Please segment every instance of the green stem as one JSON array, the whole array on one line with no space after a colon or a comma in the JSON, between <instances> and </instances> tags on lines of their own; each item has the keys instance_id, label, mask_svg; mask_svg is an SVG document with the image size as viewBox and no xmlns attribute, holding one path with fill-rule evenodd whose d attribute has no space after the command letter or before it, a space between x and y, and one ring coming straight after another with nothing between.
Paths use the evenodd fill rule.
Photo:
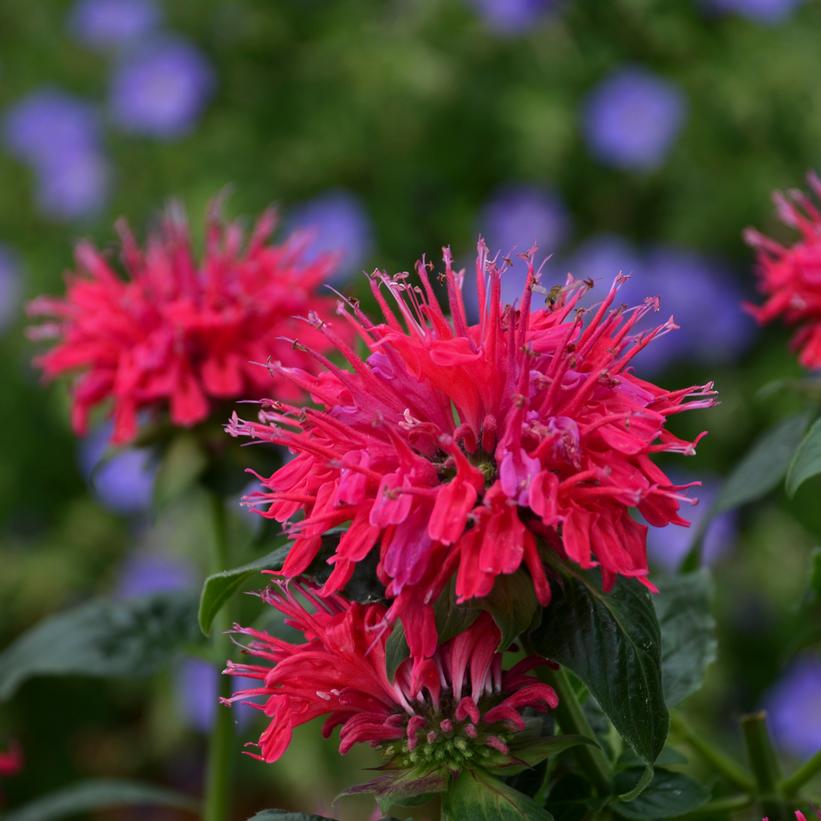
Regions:
<instances>
[{"instance_id":1,"label":"green stem","mask_svg":"<svg viewBox=\"0 0 821 821\"><path fill-rule=\"evenodd\" d=\"M741 722L744 740L750 764L756 784L756 793L763 810L771 821L786 819L788 811L781 797L779 788L780 776L778 761L767 726L766 713L762 711L742 717Z\"/></svg>"},{"instance_id":2,"label":"green stem","mask_svg":"<svg viewBox=\"0 0 821 821\"><path fill-rule=\"evenodd\" d=\"M796 770L793 774L782 780L780 787L782 792L788 796L793 796L808 782L817 774L821 771L821 749Z\"/></svg>"},{"instance_id":3,"label":"green stem","mask_svg":"<svg viewBox=\"0 0 821 821\"><path fill-rule=\"evenodd\" d=\"M203 813L203 821L226 821L230 818L231 791L234 751L234 737L233 720L230 710L218 704L210 736ZM213 549L212 572L219 572L229 567L226 511L224 501L218 494L211 492L210 499L213 528ZM232 646L227 631L232 627L230 606L226 604L214 620L212 646L214 657L220 672L231 653ZM220 674L218 692L220 697L231 696L231 683L229 677Z\"/></svg>"},{"instance_id":4,"label":"green stem","mask_svg":"<svg viewBox=\"0 0 821 821\"><path fill-rule=\"evenodd\" d=\"M555 689L560 701L554 715L564 733L583 735L595 741L596 747L581 745L574 751L589 776L602 795L609 795L612 791L610 766L609 762L599 746L599 742L583 711L582 707L564 670L540 672L540 676Z\"/></svg>"},{"instance_id":5,"label":"green stem","mask_svg":"<svg viewBox=\"0 0 821 821\"><path fill-rule=\"evenodd\" d=\"M693 730L687 723L680 714L672 714L671 719L671 729L687 743L702 759L706 763L722 775L732 784L747 792L753 791L755 787L754 781L749 774L724 752L713 745Z\"/></svg>"},{"instance_id":6,"label":"green stem","mask_svg":"<svg viewBox=\"0 0 821 821\"><path fill-rule=\"evenodd\" d=\"M733 813L748 807L753 803L753 797L749 795L743 794L742 795L728 796L711 801L682 817L679 821L695 821L695 819L708 818L721 814L728 813Z\"/></svg>"}]
</instances>

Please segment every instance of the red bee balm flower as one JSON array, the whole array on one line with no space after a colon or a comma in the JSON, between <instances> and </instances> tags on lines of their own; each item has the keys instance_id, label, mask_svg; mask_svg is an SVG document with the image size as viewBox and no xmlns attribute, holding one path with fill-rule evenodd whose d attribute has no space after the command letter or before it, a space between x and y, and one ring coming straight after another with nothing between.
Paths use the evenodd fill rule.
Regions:
<instances>
[{"instance_id":1,"label":"red bee balm flower","mask_svg":"<svg viewBox=\"0 0 821 821\"><path fill-rule=\"evenodd\" d=\"M0 776L6 777L14 775L22 769L23 763L23 754L18 744L14 743L4 752L0 752Z\"/></svg>"},{"instance_id":2,"label":"red bee balm flower","mask_svg":"<svg viewBox=\"0 0 821 821\"><path fill-rule=\"evenodd\" d=\"M338 595L320 598L313 589L297 588L302 598L311 604L312 613L285 584L275 584L261 594L263 600L285 615L287 623L305 636L304 644L292 644L252 628L235 627L235 631L251 638L247 651L263 660L262 664L228 664L226 674L259 679L259 687L240 691L223 703L260 698L249 702L272 720L259 739L257 758L272 763L288 748L295 727L325 715L324 736L340 726L340 752L345 753L356 743L367 742L382 749L396 767L441 766L456 769L509 757L516 734L526 728L521 713L527 707L543 713L559 703L553 689L533 678L529 671L548 662L532 656L503 672L501 654L496 652L501 635L487 613L482 613L470 628L443 644L433 656L414 668L408 658L399 666L393 684L386 673L386 610L384 605L351 603Z\"/></svg>"},{"instance_id":3,"label":"red bee balm flower","mask_svg":"<svg viewBox=\"0 0 821 821\"><path fill-rule=\"evenodd\" d=\"M477 265L479 323L468 325L462 295L463 273L454 271L446 248L444 278L450 303L451 320L441 310L424 262L416 266L422 287L410 283L408 274L374 274L371 287L385 319L374 325L353 303L339 309L370 352L363 362L332 327L315 317L315 325L351 361L352 373L341 370L317 354L327 369L317 376L277 362L269 367L276 377L289 377L323 406L316 409L263 400L258 424L233 418L227 431L285 445L296 457L263 482L265 490L252 495L247 503L263 505L263 515L282 522L301 515L291 528L295 540L282 572L291 578L305 571L319 552L322 537L330 528L349 523L329 561L334 567L322 594L342 590L356 566L379 544L378 574L393 602L389 617L401 617L414 656L431 656L437 644L431 603L455 573L457 601L489 595L497 576L528 568L539 601L546 605L551 594L539 550L550 549L586 569L599 564L607 587L618 574L643 579L647 574L646 527L630 514L634 508L652 525L689 524L677 515L682 493L651 460L654 452L694 453L695 443L681 440L665 429L668 416L714 404L712 384L670 392L638 378L628 371L629 360L655 338L674 327L672 320L640 336L630 330L656 303L653 299L637 309L613 308L620 277L602 303L590 312L578 306L587 286L569 279L566 288L551 291L545 308L530 311L537 280L532 263L519 310L500 305L501 271L480 241Z\"/></svg>"},{"instance_id":4,"label":"red bee balm flower","mask_svg":"<svg viewBox=\"0 0 821 821\"><path fill-rule=\"evenodd\" d=\"M760 289L768 298L761 307L746 306L762 324L781 316L789 325L798 325L799 329L794 338L794 347L800 351L799 359L802 365L811 369L821 368L821 212L808 196L799 191L791 191L786 194L776 194L774 198L780 218L785 224L800 231L801 239L792 246L786 247L752 229L745 231L745 240L757 250ZM817 198L821 198L821 178L811 173L808 177L809 185Z\"/></svg>"},{"instance_id":5,"label":"red bee balm flower","mask_svg":"<svg viewBox=\"0 0 821 821\"><path fill-rule=\"evenodd\" d=\"M273 212L262 214L246 246L239 223L222 223L215 204L208 220L205 258L199 263L194 259L188 227L179 209L171 207L143 253L125 223L118 224L127 279L119 278L101 252L85 241L75 251L80 273L70 276L66 298L38 298L29 305L31 315L52 317L54 321L31 330L32 336L57 338L56 346L37 361L48 379L73 370L81 374L74 388L72 422L77 433L85 432L90 409L108 399L113 401L114 443L125 443L136 436L138 410L168 408L174 425L189 426L205 420L215 402L264 395L271 383L264 369L251 363L272 357L290 365L310 368L313 360L281 338L296 333L298 318L313 310L324 316L333 306L333 297L317 295L316 289L330 273L335 259L327 254L311 263L304 259L306 237L294 236L277 246L267 242L276 222ZM321 350L329 346L324 336L309 328L305 341ZM290 398L298 397L290 380L276 387Z\"/></svg>"},{"instance_id":6,"label":"red bee balm flower","mask_svg":"<svg viewBox=\"0 0 821 821\"><path fill-rule=\"evenodd\" d=\"M22 770L23 764L23 755L19 746L16 742L12 742L8 749L4 752L0 750L0 778L7 778L15 775ZM2 790L0 790L0 807L4 802L4 796Z\"/></svg>"}]
</instances>

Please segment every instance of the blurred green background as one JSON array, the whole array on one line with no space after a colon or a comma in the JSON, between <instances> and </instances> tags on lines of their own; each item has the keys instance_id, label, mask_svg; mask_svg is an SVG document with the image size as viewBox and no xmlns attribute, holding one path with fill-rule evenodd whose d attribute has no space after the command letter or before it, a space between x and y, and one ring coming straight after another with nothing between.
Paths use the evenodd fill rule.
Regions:
<instances>
[{"instance_id":1,"label":"blurred green background","mask_svg":"<svg viewBox=\"0 0 821 821\"><path fill-rule=\"evenodd\" d=\"M670 387L716 379L721 407L682 421L681 431L711 430L686 472L715 484L762 429L801 403L790 392L759 393L769 381L801 375L782 328L756 330L739 303L754 296L753 258L740 236L747 224L787 239L772 213L771 190L800 185L807 170L821 167L821 3L769 0L564 0L554 3L519 0L184 0L149 2L81 4L55 0L5 0L0 6L0 180L0 266L3 457L0 463L0 647L48 613L98 594L121 594L140 573L196 585L204 574L206 526L196 497L151 516L129 486L120 497L88 472L101 448L71 435L65 386L44 389L30 363L37 347L24 338L24 302L41 293L59 293L79 236L112 247L114 219L125 214L142 236L168 198L179 198L198 227L210 198L230 184L229 213L253 216L273 201L280 206L286 226L315 226L328 243L344 247L347 291L363 293L363 269L403 270L446 243L466 262L480 230L505 252L539 239L548 285L570 271L606 282L621 269L634 274L630 293L663 295L662 313L678 316L682 340L651 366L653 377ZM816 480L789 502L781 493L726 522L714 548L722 645L705 690L689 707L696 721L735 744L732 720L740 711L772 705L784 754L799 757L821 746L821 677L817 625L796 623L795 609L805 590L810 548L820 540L821 514ZM209 676L182 666L147 681L41 680L27 684L10 704L0 705L0 746L18 737L28 762L23 774L1 785L10 807L85 775L139 776L197 791L203 762ZM242 759L239 819L266 805L324 810L367 756L342 760L311 726L276 767ZM236 532L250 531L254 522L237 507ZM143 491L151 466L130 464Z\"/></svg>"}]
</instances>

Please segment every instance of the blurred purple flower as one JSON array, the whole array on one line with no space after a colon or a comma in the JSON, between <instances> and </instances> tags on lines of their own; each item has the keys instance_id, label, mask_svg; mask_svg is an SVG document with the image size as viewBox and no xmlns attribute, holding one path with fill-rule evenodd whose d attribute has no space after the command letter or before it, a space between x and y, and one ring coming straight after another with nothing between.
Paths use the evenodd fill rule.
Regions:
<instances>
[{"instance_id":1,"label":"blurred purple flower","mask_svg":"<svg viewBox=\"0 0 821 821\"><path fill-rule=\"evenodd\" d=\"M37 181L36 201L41 213L57 219L71 219L90 214L100 209L105 201L109 186L110 170L108 162L102 154L94 150L57 153L34 168Z\"/></svg>"},{"instance_id":2,"label":"blurred purple flower","mask_svg":"<svg viewBox=\"0 0 821 821\"><path fill-rule=\"evenodd\" d=\"M180 591L193 588L196 582L196 576L191 564L182 559L162 554L143 551L134 551L125 561L119 570L116 594L119 598L131 598L166 592Z\"/></svg>"},{"instance_id":3,"label":"blurred purple flower","mask_svg":"<svg viewBox=\"0 0 821 821\"><path fill-rule=\"evenodd\" d=\"M351 274L360 270L372 248L373 242L372 228L369 217L359 198L345 190L331 190L316 197L295 208L286 219L287 230L305 230L311 232L311 242L306 255L308 259L314 259L324 252L339 252L341 256L337 274L330 280L338 282L347 279Z\"/></svg>"},{"instance_id":4,"label":"blurred purple flower","mask_svg":"<svg viewBox=\"0 0 821 821\"><path fill-rule=\"evenodd\" d=\"M653 563L671 574L675 572L687 554L700 525L709 511L717 493L717 481L705 481L703 486L690 488L687 492L688 496L698 500L698 504L694 506L682 505L681 516L691 523L689 528L673 525L661 528L649 527L647 542L649 556ZM717 517L710 523L704 536L702 555L704 564L710 566L722 559L731 550L736 538L738 527L737 517L732 511ZM680 473L671 472L670 477L676 484L686 484L696 478Z\"/></svg>"},{"instance_id":5,"label":"blurred purple flower","mask_svg":"<svg viewBox=\"0 0 821 821\"><path fill-rule=\"evenodd\" d=\"M21 160L37 167L52 162L55 156L72 156L79 154L96 152L99 144L99 132L97 116L92 107L84 101L55 89L45 88L28 95L11 107L5 114L3 128L5 142L11 152Z\"/></svg>"},{"instance_id":6,"label":"blurred purple flower","mask_svg":"<svg viewBox=\"0 0 821 821\"><path fill-rule=\"evenodd\" d=\"M218 682L219 672L213 665L201 660L185 660L176 677L177 698L180 710L191 726L202 732L208 732L213 724L216 709L228 709L218 704ZM236 691L260 685L257 680L242 677L232 679L232 691ZM239 722L246 722L250 717L250 711L241 711L239 715Z\"/></svg>"},{"instance_id":7,"label":"blurred purple flower","mask_svg":"<svg viewBox=\"0 0 821 821\"><path fill-rule=\"evenodd\" d=\"M770 691L766 697L765 704L768 711L774 736L779 746L785 751L799 758L809 757L821 750L821 656L805 655L794 662L782 678Z\"/></svg>"},{"instance_id":8,"label":"blurred purple flower","mask_svg":"<svg viewBox=\"0 0 821 821\"><path fill-rule=\"evenodd\" d=\"M95 495L103 505L119 513L128 514L142 513L150 507L153 494L156 466L147 449L126 448L105 459L111 428L109 424L100 426L82 441L79 459L81 467L89 482Z\"/></svg>"},{"instance_id":9,"label":"blurred purple flower","mask_svg":"<svg viewBox=\"0 0 821 821\"><path fill-rule=\"evenodd\" d=\"M780 23L788 19L803 0L706 0L707 7L718 12L733 13L747 18L753 21L767 25L772 25Z\"/></svg>"},{"instance_id":10,"label":"blurred purple flower","mask_svg":"<svg viewBox=\"0 0 821 821\"><path fill-rule=\"evenodd\" d=\"M635 276L630 282L633 303L646 296L658 296L662 304L657 318L664 319L672 313L679 329L662 337L641 354L644 365L651 368L661 368L676 360L691 359L718 364L727 364L736 360L749 344L756 330L756 323L740 308L744 295L727 270L716 262L689 251L671 247L659 247L650 251L643 262L647 277Z\"/></svg>"},{"instance_id":11,"label":"blurred purple flower","mask_svg":"<svg viewBox=\"0 0 821 821\"><path fill-rule=\"evenodd\" d=\"M104 49L122 47L136 42L150 33L155 29L161 18L160 12L153 0L78 0L69 16L69 30L77 40L91 47Z\"/></svg>"},{"instance_id":12,"label":"blurred purple flower","mask_svg":"<svg viewBox=\"0 0 821 821\"><path fill-rule=\"evenodd\" d=\"M686 105L683 95L675 85L643 68L622 68L610 75L589 94L583 106L583 133L590 150L603 162L617 167L638 170L649 170L658 167L664 160L684 121Z\"/></svg>"},{"instance_id":13,"label":"blurred purple flower","mask_svg":"<svg viewBox=\"0 0 821 821\"><path fill-rule=\"evenodd\" d=\"M187 133L193 126L212 93L215 81L212 68L202 53L194 46L184 41L167 39L159 41L126 56L114 72L110 93L110 105L113 119L123 130L161 138L173 138Z\"/></svg>"},{"instance_id":14,"label":"blurred purple flower","mask_svg":"<svg viewBox=\"0 0 821 821\"><path fill-rule=\"evenodd\" d=\"M526 252L535 242L543 255L553 254L567 237L570 222L566 209L557 195L549 190L526 184L506 185L497 190L481 211L479 229L483 234L492 253L499 251L504 255Z\"/></svg>"},{"instance_id":15,"label":"blurred purple flower","mask_svg":"<svg viewBox=\"0 0 821 821\"><path fill-rule=\"evenodd\" d=\"M659 324L672 314L679 328L657 339L636 357L636 363L648 371L658 371L678 360L691 359L725 364L734 361L747 347L756 331L756 325L740 308L744 295L728 271L716 262L680 248L658 247L641 256L627 240L616 235L602 234L591 238L580 245L570 260L569 270L578 278L592 278L597 283L592 295L595 300L601 299L613 278L620 272L631 275L620 291L619 302L631 306L641 304L646 297L659 297L660 312L650 314L637 326L637 330L646 330Z\"/></svg>"},{"instance_id":16,"label":"blurred purple flower","mask_svg":"<svg viewBox=\"0 0 821 821\"><path fill-rule=\"evenodd\" d=\"M617 274L622 273L631 277L643 267L637 250L627 239L616 234L604 233L592 236L581 243L576 249L570 259L568 269L577 279L592 279L595 284L595 293L600 293L610 285Z\"/></svg>"},{"instance_id":17,"label":"blurred purple flower","mask_svg":"<svg viewBox=\"0 0 821 821\"><path fill-rule=\"evenodd\" d=\"M21 292L21 280L19 260L14 252L5 245L0 245L0 331L4 330L15 318L19 311Z\"/></svg>"},{"instance_id":18,"label":"blurred purple flower","mask_svg":"<svg viewBox=\"0 0 821 821\"><path fill-rule=\"evenodd\" d=\"M498 33L506 35L522 33L538 22L556 7L555 0L468 0L487 25Z\"/></svg>"},{"instance_id":19,"label":"blurred purple flower","mask_svg":"<svg viewBox=\"0 0 821 821\"><path fill-rule=\"evenodd\" d=\"M82 100L56 90L46 88L28 95L7 112L4 123L4 135L7 146L20 160L29 164L34 172L37 183L36 202L42 213L55 219L71 219L91 213L102 205L108 190L109 166L101 150L98 118L93 108Z\"/></svg>"}]
</instances>

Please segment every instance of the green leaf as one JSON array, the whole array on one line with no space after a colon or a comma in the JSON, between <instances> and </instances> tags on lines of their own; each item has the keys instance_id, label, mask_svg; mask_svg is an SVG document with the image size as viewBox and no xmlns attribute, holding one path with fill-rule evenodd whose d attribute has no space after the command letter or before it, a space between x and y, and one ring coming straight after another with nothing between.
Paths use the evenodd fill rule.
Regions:
<instances>
[{"instance_id":1,"label":"green leaf","mask_svg":"<svg viewBox=\"0 0 821 821\"><path fill-rule=\"evenodd\" d=\"M818 419L809 430L795 452L789 467L786 480L786 489L789 496L794 496L803 483L814 476L821 474L821 419Z\"/></svg>"},{"instance_id":2,"label":"green leaf","mask_svg":"<svg viewBox=\"0 0 821 821\"><path fill-rule=\"evenodd\" d=\"M448 641L469 628L476 621L482 610L472 604L464 604L460 605L456 603L455 588L455 580L451 580L434 604L434 615L440 644Z\"/></svg>"},{"instance_id":3,"label":"green leaf","mask_svg":"<svg viewBox=\"0 0 821 821\"><path fill-rule=\"evenodd\" d=\"M638 779L632 787L630 787L624 792L618 795L619 800L625 802L630 802L634 800L642 794L648 786L652 780L654 775L654 767L647 765L642 769L637 770Z\"/></svg>"},{"instance_id":4,"label":"green leaf","mask_svg":"<svg viewBox=\"0 0 821 821\"><path fill-rule=\"evenodd\" d=\"M457 604L455 594L455 582L451 582L439 597L434 606L435 619L440 643L445 642L471 627L483 610L489 612L501 633L499 649L504 650L522 633L530 627L538 609L538 605L529 576L523 570L513 574L498 576L492 591L488 596L473 600L468 604Z\"/></svg>"},{"instance_id":5,"label":"green leaf","mask_svg":"<svg viewBox=\"0 0 821 821\"><path fill-rule=\"evenodd\" d=\"M664 693L668 707L675 706L701 687L706 668L715 660L717 652L716 623L711 613L713 586L710 573L706 568L696 572L670 579L664 583L660 594L653 599L660 626L662 639L662 666Z\"/></svg>"},{"instance_id":6,"label":"green leaf","mask_svg":"<svg viewBox=\"0 0 821 821\"><path fill-rule=\"evenodd\" d=\"M657 769L649 785L632 801L621 800L610 805L612 810L622 817L639 821L646 819L670 819L692 812L709 800L709 792L699 784L683 774L665 769ZM619 774L616 779L616 789L622 788L628 785L639 776L641 771L634 768Z\"/></svg>"},{"instance_id":7,"label":"green leaf","mask_svg":"<svg viewBox=\"0 0 821 821\"><path fill-rule=\"evenodd\" d=\"M397 620L387 641L385 650L386 658L386 669L389 681L393 681L399 666L410 656L410 652L401 622Z\"/></svg>"},{"instance_id":8,"label":"green leaf","mask_svg":"<svg viewBox=\"0 0 821 821\"><path fill-rule=\"evenodd\" d=\"M287 556L289 548L286 544L275 549L266 556L239 567L213 574L206 578L200 596L198 616L199 626L204 635L208 635L215 618L225 604L240 590L251 577L257 577L261 570L281 568Z\"/></svg>"},{"instance_id":9,"label":"green leaf","mask_svg":"<svg viewBox=\"0 0 821 821\"><path fill-rule=\"evenodd\" d=\"M692 546L682 564L682 570L688 572L697 569L700 564L702 542L709 526L715 517L722 513L759 499L777 487L786 473L791 461L809 422L809 415L805 413L784 420L767 430L754 444L751 449L736 466L725 482L719 493L699 524L693 537Z\"/></svg>"},{"instance_id":10,"label":"green leaf","mask_svg":"<svg viewBox=\"0 0 821 821\"><path fill-rule=\"evenodd\" d=\"M528 732L524 731L513 736L509 745L511 758L520 762L528 768L534 767L547 758L557 755L566 750L582 745L598 747L595 741L587 736L570 734L566 735L535 737L528 738ZM500 775L510 775L522 770L521 766L515 764L497 768L495 772Z\"/></svg>"},{"instance_id":11,"label":"green leaf","mask_svg":"<svg viewBox=\"0 0 821 821\"><path fill-rule=\"evenodd\" d=\"M720 492L710 512L712 516L759 499L777 487L787 470L809 422L809 418L805 413L784 420L768 430L762 435L732 472Z\"/></svg>"},{"instance_id":12,"label":"green leaf","mask_svg":"<svg viewBox=\"0 0 821 821\"><path fill-rule=\"evenodd\" d=\"M565 575L562 584L555 586L554 599L544 611L541 624L529 635L532 649L572 670L586 685L614 726L645 764L652 764L663 747L667 736L669 721L662 685L660 630L653 604L647 590L635 580L620 578L608 593L602 591L598 570L587 572L562 564L560 570Z\"/></svg>"},{"instance_id":13,"label":"green leaf","mask_svg":"<svg viewBox=\"0 0 821 821\"><path fill-rule=\"evenodd\" d=\"M517 637L531 626L538 609L538 604L534 592L532 580L525 572L519 571L513 574L498 576L491 593L478 603L490 613L501 632L499 651L505 650Z\"/></svg>"},{"instance_id":14,"label":"green leaf","mask_svg":"<svg viewBox=\"0 0 821 821\"><path fill-rule=\"evenodd\" d=\"M502 782L485 773L474 771L465 771L457 780L445 796L442 809L442 821L553 821L553 816L527 796L513 789Z\"/></svg>"},{"instance_id":15,"label":"green leaf","mask_svg":"<svg viewBox=\"0 0 821 821\"><path fill-rule=\"evenodd\" d=\"M156 508L162 508L175 501L192 487L204 473L208 463L206 454L193 435L176 435L165 452L156 474L154 485L154 503Z\"/></svg>"},{"instance_id":16,"label":"green leaf","mask_svg":"<svg viewBox=\"0 0 821 821\"><path fill-rule=\"evenodd\" d=\"M448 783L446 775L439 771L423 772L400 770L388 770L373 780L350 788L342 793L339 797L361 794L373 794L384 810L386 804L402 804L409 800L414 800L440 793L446 790Z\"/></svg>"},{"instance_id":17,"label":"green leaf","mask_svg":"<svg viewBox=\"0 0 821 821\"><path fill-rule=\"evenodd\" d=\"M592 786L589 780L581 773L570 771L560 772L552 780L546 802L546 807L559 821L587 821L600 818L600 814L609 800L609 796L596 796L592 794Z\"/></svg>"},{"instance_id":18,"label":"green leaf","mask_svg":"<svg viewBox=\"0 0 821 821\"><path fill-rule=\"evenodd\" d=\"M150 674L163 666L185 646L202 640L196 625L196 595L192 591L158 594L146 597L118 601L98 600L47 618L20 637L0 654L0 700L8 699L25 680L34 676L77 675L104 677L127 677Z\"/></svg>"},{"instance_id":19,"label":"green leaf","mask_svg":"<svg viewBox=\"0 0 821 821\"><path fill-rule=\"evenodd\" d=\"M88 811L128 806L159 806L198 812L198 804L191 798L175 792L130 781L113 779L91 781L74 785L40 798L3 816L4 821L52 821Z\"/></svg>"}]
</instances>

